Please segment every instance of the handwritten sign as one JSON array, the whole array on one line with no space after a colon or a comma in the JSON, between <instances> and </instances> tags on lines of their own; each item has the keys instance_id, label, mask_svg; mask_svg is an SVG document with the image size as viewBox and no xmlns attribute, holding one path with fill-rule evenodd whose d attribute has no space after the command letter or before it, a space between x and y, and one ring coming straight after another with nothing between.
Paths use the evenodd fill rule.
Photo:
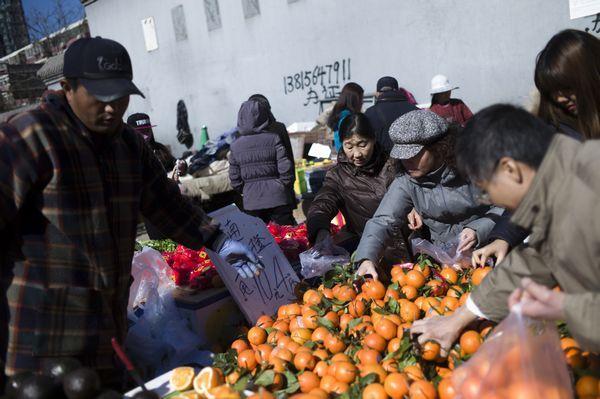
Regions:
<instances>
[{"instance_id":1,"label":"handwritten sign","mask_svg":"<svg viewBox=\"0 0 600 399\"><path fill-rule=\"evenodd\" d=\"M600 0L569 0L570 10L570 18L573 19L584 17L596 14L600 12Z\"/></svg>"},{"instance_id":2,"label":"handwritten sign","mask_svg":"<svg viewBox=\"0 0 600 399\"><path fill-rule=\"evenodd\" d=\"M315 65L314 67L291 74L283 77L283 84L284 94L288 95L295 92L301 92L305 93L305 100L303 104L305 106L318 103L320 99L331 98L337 97L343 85L351 79L351 59L347 58L322 65Z\"/></svg>"},{"instance_id":3,"label":"handwritten sign","mask_svg":"<svg viewBox=\"0 0 600 399\"><path fill-rule=\"evenodd\" d=\"M260 219L244 214L234 204L213 212L209 215L220 222L222 231L232 239L246 243L260 258L265 268L259 276L249 279L243 279L237 274L236 270L217 254L209 250L207 251L219 274L248 321L253 325L262 314L274 314L279 306L289 303L295 300L294 288L299 281L294 271L265 225Z\"/></svg>"}]
</instances>

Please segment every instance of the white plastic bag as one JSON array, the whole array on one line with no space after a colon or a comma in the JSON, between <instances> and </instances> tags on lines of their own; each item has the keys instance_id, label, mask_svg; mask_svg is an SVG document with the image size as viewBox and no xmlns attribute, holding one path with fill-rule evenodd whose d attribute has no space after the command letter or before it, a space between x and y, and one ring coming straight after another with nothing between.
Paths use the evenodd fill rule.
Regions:
<instances>
[{"instance_id":1,"label":"white plastic bag","mask_svg":"<svg viewBox=\"0 0 600 399\"><path fill-rule=\"evenodd\" d=\"M459 267L469 267L471 260L471 255L472 251L469 250L462 252L457 251L459 244L459 238L457 237L449 241L440 245L435 245L428 241L421 238L415 238L411 240L411 244L413 253L421 253L426 254L432 257L437 261L443 264L458 268Z\"/></svg>"},{"instance_id":2,"label":"white plastic bag","mask_svg":"<svg viewBox=\"0 0 600 399\"><path fill-rule=\"evenodd\" d=\"M505 320L500 323L472 358L455 370L452 376L452 381L457 394L456 398L465 399L485 398L490 397L501 399L525 398L530 399L573 399L573 392L564 354L561 348L558 332L555 323L536 320L522 315L518 304Z\"/></svg>"},{"instance_id":3,"label":"white plastic bag","mask_svg":"<svg viewBox=\"0 0 600 399\"><path fill-rule=\"evenodd\" d=\"M191 330L188 320L180 314L172 295L175 285L170 276L170 268L166 263L159 252L145 246L141 251L136 253L132 262L132 274L134 281L130 289L128 312L128 319L134 324L130 327L125 343L127 350L139 368L146 371L146 378L158 375L182 364L194 361L207 366L211 361L206 351L200 351L199 348L203 343L200 337Z\"/></svg>"},{"instance_id":4,"label":"white plastic bag","mask_svg":"<svg viewBox=\"0 0 600 399\"><path fill-rule=\"evenodd\" d=\"M345 249L334 244L332 239L329 235L328 237L311 248L299 255L301 264L301 273L304 278L310 278L323 275L332 268L334 264L343 264L348 263L350 259L350 255Z\"/></svg>"}]
</instances>

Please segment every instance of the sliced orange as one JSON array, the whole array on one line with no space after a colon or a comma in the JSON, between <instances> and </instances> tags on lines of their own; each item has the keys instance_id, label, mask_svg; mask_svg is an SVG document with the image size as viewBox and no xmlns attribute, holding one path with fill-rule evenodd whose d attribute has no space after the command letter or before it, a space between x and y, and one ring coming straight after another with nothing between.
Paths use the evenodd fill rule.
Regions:
<instances>
[{"instance_id":1,"label":"sliced orange","mask_svg":"<svg viewBox=\"0 0 600 399\"><path fill-rule=\"evenodd\" d=\"M225 382L222 373L220 369L209 367L204 367L200 372L193 380L193 387L196 392L201 395L206 396L209 390L213 388L223 384Z\"/></svg>"},{"instance_id":2,"label":"sliced orange","mask_svg":"<svg viewBox=\"0 0 600 399\"><path fill-rule=\"evenodd\" d=\"M173 370L169 381L171 390L176 391L184 391L188 390L192 388L193 381L195 374L195 370L191 367L178 367Z\"/></svg>"}]
</instances>

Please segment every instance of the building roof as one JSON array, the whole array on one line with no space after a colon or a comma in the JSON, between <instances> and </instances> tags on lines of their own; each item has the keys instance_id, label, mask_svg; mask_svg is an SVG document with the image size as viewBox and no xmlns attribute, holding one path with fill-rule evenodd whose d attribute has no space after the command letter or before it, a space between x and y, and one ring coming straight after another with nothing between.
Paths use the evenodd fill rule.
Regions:
<instances>
[{"instance_id":1,"label":"building roof","mask_svg":"<svg viewBox=\"0 0 600 399\"><path fill-rule=\"evenodd\" d=\"M61 78L63 73L64 57L64 53L59 54L48 58L47 60L37 73L37 76L46 83L57 80Z\"/></svg>"}]
</instances>

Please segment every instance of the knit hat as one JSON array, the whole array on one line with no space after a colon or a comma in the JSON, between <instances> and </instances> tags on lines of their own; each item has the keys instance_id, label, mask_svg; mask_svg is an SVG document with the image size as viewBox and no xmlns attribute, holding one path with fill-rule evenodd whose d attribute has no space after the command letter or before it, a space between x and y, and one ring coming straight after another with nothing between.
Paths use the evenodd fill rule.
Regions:
<instances>
[{"instance_id":1,"label":"knit hat","mask_svg":"<svg viewBox=\"0 0 600 399\"><path fill-rule=\"evenodd\" d=\"M449 125L444 119L431 111L423 110L416 110L407 113L395 120L390 127L389 132L390 137L394 145L391 151L390 156L397 159L408 159L417 155L426 145L436 141L444 136L447 132Z\"/></svg>"}]
</instances>

